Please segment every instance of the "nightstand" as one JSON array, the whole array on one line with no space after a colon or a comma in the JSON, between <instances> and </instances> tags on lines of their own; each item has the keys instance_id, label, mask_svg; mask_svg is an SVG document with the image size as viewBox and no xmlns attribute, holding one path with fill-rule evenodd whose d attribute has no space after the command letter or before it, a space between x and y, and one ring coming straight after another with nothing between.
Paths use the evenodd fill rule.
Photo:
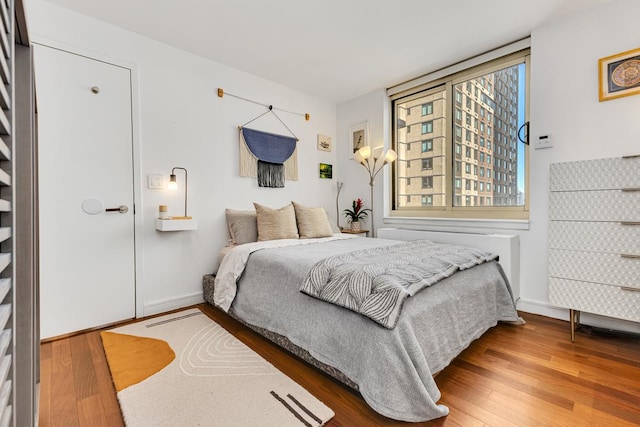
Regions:
<instances>
[{"instance_id":1,"label":"nightstand","mask_svg":"<svg viewBox=\"0 0 640 427\"><path fill-rule=\"evenodd\" d=\"M369 230L364 230L364 229L357 231L353 231L349 229L343 228L341 229L341 233L346 234L350 234L357 235L361 237L368 237Z\"/></svg>"}]
</instances>

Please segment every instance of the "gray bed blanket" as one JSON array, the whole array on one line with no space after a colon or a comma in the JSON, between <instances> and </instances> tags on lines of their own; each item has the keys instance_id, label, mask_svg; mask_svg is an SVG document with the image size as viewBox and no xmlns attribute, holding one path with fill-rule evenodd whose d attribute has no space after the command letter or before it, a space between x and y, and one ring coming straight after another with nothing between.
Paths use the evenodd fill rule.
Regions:
<instances>
[{"instance_id":1,"label":"gray bed blanket","mask_svg":"<svg viewBox=\"0 0 640 427\"><path fill-rule=\"evenodd\" d=\"M381 239L357 238L299 246L260 250L251 254L246 268L238 283L238 292L232 306L236 314L248 323L285 336L296 345L307 350L314 358L339 370L358 385L361 395L374 410L390 418L406 421L424 421L447 415L448 407L437 403L441 396L432 375L446 367L458 354L499 320L519 322L509 286L498 263L490 262L457 273L407 299L396 327L389 330L350 310L312 298L298 291L310 268L322 259L338 254L361 249L393 245L401 242Z\"/></svg>"},{"instance_id":2,"label":"gray bed blanket","mask_svg":"<svg viewBox=\"0 0 640 427\"><path fill-rule=\"evenodd\" d=\"M360 250L333 256L314 264L299 290L308 295L343 307L365 316L387 328L391 329L395 327L403 305L406 299L423 289L434 284L458 271L473 267L482 263L496 259L497 255L477 249L457 245L439 244L425 240L417 240L394 245Z\"/></svg>"}]
</instances>

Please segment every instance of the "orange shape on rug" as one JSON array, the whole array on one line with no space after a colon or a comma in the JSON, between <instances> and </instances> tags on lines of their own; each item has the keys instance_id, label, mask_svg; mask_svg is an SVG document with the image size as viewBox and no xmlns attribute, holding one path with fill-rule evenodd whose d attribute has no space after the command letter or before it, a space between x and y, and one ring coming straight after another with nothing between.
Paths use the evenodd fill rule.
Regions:
<instances>
[{"instance_id":1,"label":"orange shape on rug","mask_svg":"<svg viewBox=\"0 0 640 427\"><path fill-rule=\"evenodd\" d=\"M109 332L101 332L102 342L117 392L142 381L160 371L175 359L175 353L166 341L156 339Z\"/></svg>"}]
</instances>

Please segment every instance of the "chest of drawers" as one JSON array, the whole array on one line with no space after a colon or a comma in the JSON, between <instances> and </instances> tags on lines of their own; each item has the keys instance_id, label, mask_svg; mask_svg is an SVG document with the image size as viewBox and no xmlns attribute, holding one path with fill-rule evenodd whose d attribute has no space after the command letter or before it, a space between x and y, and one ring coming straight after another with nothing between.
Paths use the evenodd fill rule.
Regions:
<instances>
[{"instance_id":1,"label":"chest of drawers","mask_svg":"<svg viewBox=\"0 0 640 427\"><path fill-rule=\"evenodd\" d=\"M570 309L571 339L575 341L575 329L581 311L632 321L640 322L640 156L552 164L550 170L549 218L549 299L553 305Z\"/></svg>"}]
</instances>

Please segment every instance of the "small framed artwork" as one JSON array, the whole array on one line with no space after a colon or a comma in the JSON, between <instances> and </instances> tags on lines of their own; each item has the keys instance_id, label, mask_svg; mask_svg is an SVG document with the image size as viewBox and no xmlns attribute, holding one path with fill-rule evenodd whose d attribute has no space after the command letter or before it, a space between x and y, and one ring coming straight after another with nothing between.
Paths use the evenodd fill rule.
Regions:
<instances>
[{"instance_id":1,"label":"small framed artwork","mask_svg":"<svg viewBox=\"0 0 640 427\"><path fill-rule=\"evenodd\" d=\"M604 101L640 93L640 48L599 59L599 101Z\"/></svg>"},{"instance_id":2,"label":"small framed artwork","mask_svg":"<svg viewBox=\"0 0 640 427\"><path fill-rule=\"evenodd\" d=\"M332 179L332 165L330 164L320 163L319 166L319 177L323 179Z\"/></svg>"},{"instance_id":3,"label":"small framed artwork","mask_svg":"<svg viewBox=\"0 0 640 427\"><path fill-rule=\"evenodd\" d=\"M364 122L350 127L349 136L349 157L352 158L357 151L364 146L369 145L369 137L368 122Z\"/></svg>"},{"instance_id":4,"label":"small framed artwork","mask_svg":"<svg viewBox=\"0 0 640 427\"><path fill-rule=\"evenodd\" d=\"M317 137L317 148L318 150L330 152L332 149L332 140L330 136L329 136L318 134Z\"/></svg>"}]
</instances>

